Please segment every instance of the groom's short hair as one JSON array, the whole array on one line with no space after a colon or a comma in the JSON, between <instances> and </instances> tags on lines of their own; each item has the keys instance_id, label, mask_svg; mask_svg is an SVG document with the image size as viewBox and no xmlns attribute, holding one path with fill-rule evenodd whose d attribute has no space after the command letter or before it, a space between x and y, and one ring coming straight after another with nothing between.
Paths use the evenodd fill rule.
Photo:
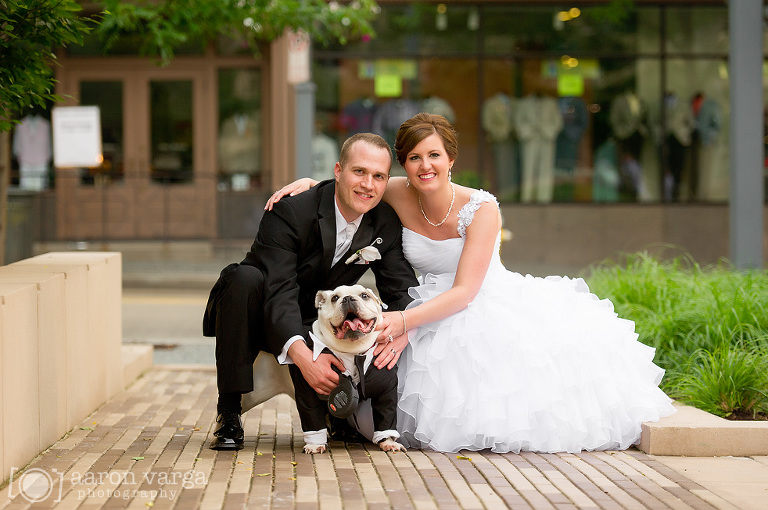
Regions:
<instances>
[{"instance_id":1,"label":"groom's short hair","mask_svg":"<svg viewBox=\"0 0 768 510\"><path fill-rule=\"evenodd\" d=\"M349 158L349 154L352 147L356 142L361 141L369 144L375 147L386 150L390 157L390 167L391 169L392 155L392 151L390 146L386 140L378 134L364 132L362 133L357 133L346 139L342 146L340 151L339 162L343 170Z\"/></svg>"}]
</instances>

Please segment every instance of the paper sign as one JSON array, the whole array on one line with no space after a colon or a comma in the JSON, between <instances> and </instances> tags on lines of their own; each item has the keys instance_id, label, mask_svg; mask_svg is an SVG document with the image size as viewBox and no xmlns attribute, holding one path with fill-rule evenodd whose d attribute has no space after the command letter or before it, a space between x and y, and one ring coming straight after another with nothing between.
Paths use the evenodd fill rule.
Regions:
<instances>
[{"instance_id":1,"label":"paper sign","mask_svg":"<svg viewBox=\"0 0 768 510\"><path fill-rule=\"evenodd\" d=\"M287 83L294 84L306 82L310 80L310 40L309 35L305 32L300 30L296 32L289 31L287 34L288 43L287 66Z\"/></svg>"},{"instance_id":2,"label":"paper sign","mask_svg":"<svg viewBox=\"0 0 768 510\"><path fill-rule=\"evenodd\" d=\"M584 80L583 76L575 74L560 74L557 78L558 95L562 97L571 96L582 96L584 92Z\"/></svg>"},{"instance_id":3,"label":"paper sign","mask_svg":"<svg viewBox=\"0 0 768 510\"><path fill-rule=\"evenodd\" d=\"M374 81L374 87L375 95L379 97L400 97L402 94L402 80L400 76L387 74L376 74Z\"/></svg>"},{"instance_id":4,"label":"paper sign","mask_svg":"<svg viewBox=\"0 0 768 510\"><path fill-rule=\"evenodd\" d=\"M60 168L90 168L99 167L103 161L100 118L99 106L77 106L75 107L53 107L51 121L52 126L54 166Z\"/></svg>"}]
</instances>

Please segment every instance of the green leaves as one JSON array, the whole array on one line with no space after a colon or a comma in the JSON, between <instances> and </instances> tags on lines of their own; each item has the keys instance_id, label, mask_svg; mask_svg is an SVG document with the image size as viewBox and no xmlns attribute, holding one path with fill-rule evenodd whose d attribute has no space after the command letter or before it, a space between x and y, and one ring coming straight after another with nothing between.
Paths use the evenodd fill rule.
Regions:
<instances>
[{"instance_id":1,"label":"green leaves","mask_svg":"<svg viewBox=\"0 0 768 510\"><path fill-rule=\"evenodd\" d=\"M258 46L280 37L287 29L306 31L313 39L323 44L337 41L343 44L350 40L374 35L370 22L380 10L374 0L357 0L350 3L328 2L321 0L175 0L160 3L153 0L135 0L131 3L126 3L122 0L105 0L106 11L97 32L109 47L122 35L137 34L141 38L141 54L158 57L161 64L168 64L179 46L189 41L213 42L219 36L244 37L256 53Z\"/></svg>"},{"instance_id":2,"label":"green leaves","mask_svg":"<svg viewBox=\"0 0 768 510\"><path fill-rule=\"evenodd\" d=\"M48 102L61 100L53 93L55 85L52 68L56 63L55 49L74 44L82 44L83 37L90 29L87 21L78 16L80 7L75 0L0 0L0 131L9 131L15 118L20 116L31 106L45 107Z\"/></svg>"},{"instance_id":3,"label":"green leaves","mask_svg":"<svg viewBox=\"0 0 768 510\"><path fill-rule=\"evenodd\" d=\"M80 17L81 8L76 0L0 0L0 131L10 130L15 118L22 116L29 107L35 105L44 107L61 99L54 94L55 82L52 66L57 65L55 51L73 44L82 44L84 35L95 25L107 49L123 36L137 36L141 54L157 57L160 64L168 64L180 46L188 42L210 43L220 36L245 37L255 54L260 46L281 36L287 29L304 30L316 41L326 45L335 40L342 44L363 37L373 37L371 21L380 9L374 0L356 0L350 3L319 0L144 0L104 0L104 12L91 18Z\"/></svg>"},{"instance_id":4,"label":"green leaves","mask_svg":"<svg viewBox=\"0 0 768 510\"><path fill-rule=\"evenodd\" d=\"M749 351L736 348L721 347L713 351L699 350L692 355L689 370L679 374L675 381L675 386L682 397L682 401L719 416L728 417L739 411L745 413L768 412L768 354L757 351Z\"/></svg>"}]
</instances>

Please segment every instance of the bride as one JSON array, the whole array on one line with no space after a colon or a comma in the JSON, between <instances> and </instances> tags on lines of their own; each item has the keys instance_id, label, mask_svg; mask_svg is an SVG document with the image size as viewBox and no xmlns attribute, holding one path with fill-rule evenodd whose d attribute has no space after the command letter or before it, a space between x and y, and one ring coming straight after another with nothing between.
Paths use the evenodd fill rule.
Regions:
<instances>
[{"instance_id":1,"label":"bride","mask_svg":"<svg viewBox=\"0 0 768 510\"><path fill-rule=\"evenodd\" d=\"M407 176L391 178L383 199L395 209L403 225L403 251L410 264L420 273L420 285L409 290L414 302L403 312L385 312L379 339L395 339L377 348L377 366L399 367L398 429L406 446L449 452L489 449L495 452L577 452L583 450L625 449L639 442L642 422L657 420L674 412L671 400L658 387L664 371L653 363L654 349L638 342L633 322L617 317L610 302L591 294L584 280L553 276L542 278L507 271L499 258L501 217L497 201L490 193L451 183L451 170L458 156L457 135L445 117L421 112L402 124L396 136L395 153ZM284 187L271 197L267 207L287 194L296 194L314 183L305 179Z\"/></svg>"}]
</instances>

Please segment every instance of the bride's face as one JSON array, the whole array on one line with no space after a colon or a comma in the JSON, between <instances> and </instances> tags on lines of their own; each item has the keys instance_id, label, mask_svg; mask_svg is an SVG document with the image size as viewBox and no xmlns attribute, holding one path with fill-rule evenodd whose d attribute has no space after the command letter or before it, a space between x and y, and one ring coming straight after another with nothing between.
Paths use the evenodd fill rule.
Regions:
<instances>
[{"instance_id":1,"label":"bride's face","mask_svg":"<svg viewBox=\"0 0 768 510\"><path fill-rule=\"evenodd\" d=\"M407 155L404 168L411 183L419 189L426 189L445 185L449 180L448 175L454 161L447 155L442 138L435 133L420 141Z\"/></svg>"}]
</instances>

